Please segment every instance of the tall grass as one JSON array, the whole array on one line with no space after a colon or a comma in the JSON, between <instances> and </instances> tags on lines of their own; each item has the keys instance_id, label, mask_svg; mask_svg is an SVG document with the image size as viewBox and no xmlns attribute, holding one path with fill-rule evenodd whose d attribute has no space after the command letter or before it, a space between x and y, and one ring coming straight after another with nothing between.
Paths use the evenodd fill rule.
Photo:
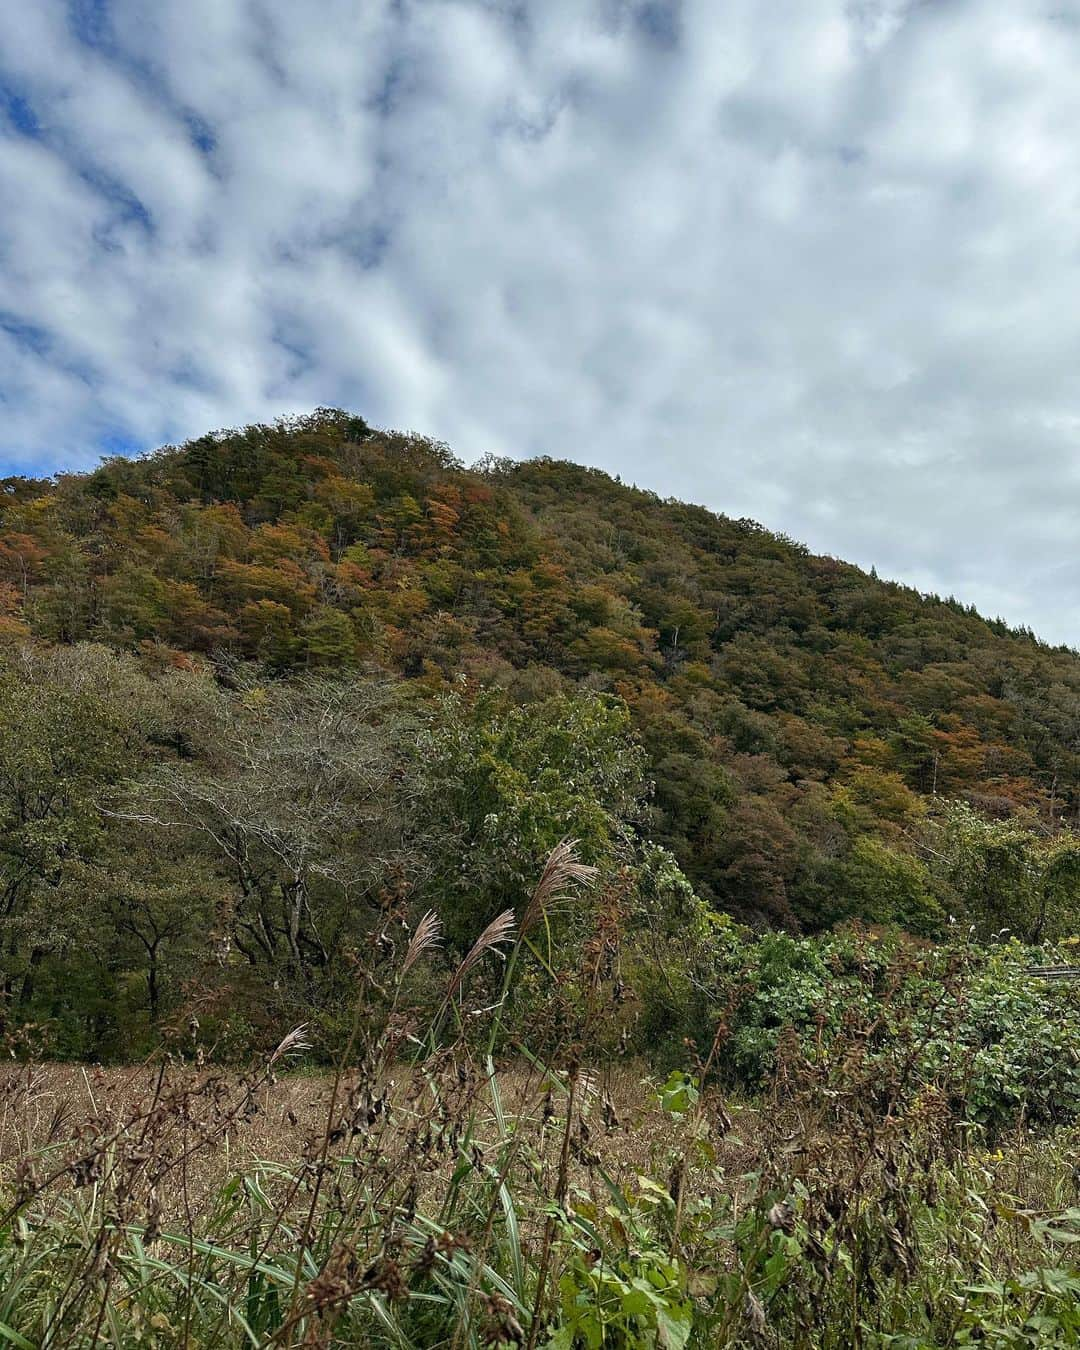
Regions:
<instances>
[{"instance_id":1,"label":"tall grass","mask_svg":"<svg viewBox=\"0 0 1080 1350\"><path fill-rule=\"evenodd\" d=\"M522 962L550 970L550 954L534 945L553 906L594 881L567 844L555 852L518 926L512 913L497 916L445 981L426 1025L411 1014L409 992L439 951L440 927L432 914L418 923L400 960L359 969L355 1017L334 1074L307 1086L309 1106L299 1111L295 1080L281 1074L305 1052L304 1028L293 1029L261 1065L245 1074L162 1059L143 1069L122 1098L88 1074L83 1093L53 1105L44 1074L13 1064L2 1084L3 1210L0 1220L0 1340L14 1346L182 1346L577 1347L1080 1345L1080 1275L1071 1259L1080 1239L1073 1131L1035 1138L1023 1125L990 1144L935 1082L917 1074L929 1036L947 1036L958 1003L946 974L940 985L940 1018L910 1019L893 1007L888 1055L873 1052L881 1025L853 1016L825 1054L782 1034L770 1091L757 1101L725 1102L716 1085L728 1034L722 1020L703 1059L654 1084L590 1053L610 1012L610 976L617 962L618 920L601 894L569 993L555 974L542 1037L519 1044L507 1011ZM275 1158L258 1156L260 1132L271 1116L286 1134ZM388 933L374 934L373 953L391 951Z\"/></svg>"}]
</instances>

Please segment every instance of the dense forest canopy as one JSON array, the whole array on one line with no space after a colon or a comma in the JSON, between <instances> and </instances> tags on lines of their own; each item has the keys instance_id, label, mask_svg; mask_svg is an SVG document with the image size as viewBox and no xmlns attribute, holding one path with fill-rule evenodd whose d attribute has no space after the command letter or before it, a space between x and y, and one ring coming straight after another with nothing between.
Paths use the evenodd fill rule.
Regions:
<instances>
[{"instance_id":1,"label":"dense forest canopy","mask_svg":"<svg viewBox=\"0 0 1080 1350\"><path fill-rule=\"evenodd\" d=\"M67 1050L101 1052L174 1015L192 987L230 1007L230 1023L288 1001L332 1009L366 913L435 905L459 949L502 907L519 905L549 848L566 836L652 914L645 927L682 935L717 914L754 927L814 932L853 919L933 938L957 922L1040 942L1075 932L1080 872L1080 657L947 600L879 579L749 522L659 497L564 460L488 460L467 470L438 442L370 428L359 416L323 410L44 480L7 478L0 500L0 733L3 977L8 1003L61 1025Z\"/></svg>"}]
</instances>

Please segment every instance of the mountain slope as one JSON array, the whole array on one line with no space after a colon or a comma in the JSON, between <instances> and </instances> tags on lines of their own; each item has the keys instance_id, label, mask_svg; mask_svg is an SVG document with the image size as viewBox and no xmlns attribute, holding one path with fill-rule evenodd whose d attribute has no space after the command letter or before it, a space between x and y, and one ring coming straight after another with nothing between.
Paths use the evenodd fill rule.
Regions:
<instances>
[{"instance_id":1,"label":"mountain slope","mask_svg":"<svg viewBox=\"0 0 1080 1350\"><path fill-rule=\"evenodd\" d=\"M5 481L0 514L0 626L7 637L68 643L88 638L136 648L181 665L189 654L251 658L281 676L296 669L374 663L437 691L465 676L527 704L575 683L615 693L629 705L655 781L647 831L671 847L706 900L749 921L816 926L868 909L862 891L904 886L913 830L935 798L964 798L982 813L1048 835L1076 822L1080 809L1080 656L979 617L971 609L878 579L764 529L622 485L602 473L559 461L492 461L466 471L444 446L412 436L374 431L357 416L322 410L310 417L213 435L133 461L112 459L91 474Z\"/></svg>"}]
</instances>

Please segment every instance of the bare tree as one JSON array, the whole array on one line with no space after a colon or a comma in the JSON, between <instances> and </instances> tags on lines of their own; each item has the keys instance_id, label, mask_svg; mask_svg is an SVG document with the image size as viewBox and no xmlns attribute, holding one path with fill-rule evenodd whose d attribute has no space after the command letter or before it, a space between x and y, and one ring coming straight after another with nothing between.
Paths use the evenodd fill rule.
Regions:
<instances>
[{"instance_id":1,"label":"bare tree","mask_svg":"<svg viewBox=\"0 0 1080 1350\"><path fill-rule=\"evenodd\" d=\"M137 786L119 816L150 828L187 831L214 854L233 896L225 924L230 942L251 963L309 985L313 973L328 966L335 949L363 934L365 917L378 905L380 888L391 874L413 870L420 864L407 844L409 779L402 767L415 734L410 718L401 711L393 684L360 675L350 679L309 678L294 684L220 693L208 724L200 727L194 760L157 765Z\"/></svg>"}]
</instances>

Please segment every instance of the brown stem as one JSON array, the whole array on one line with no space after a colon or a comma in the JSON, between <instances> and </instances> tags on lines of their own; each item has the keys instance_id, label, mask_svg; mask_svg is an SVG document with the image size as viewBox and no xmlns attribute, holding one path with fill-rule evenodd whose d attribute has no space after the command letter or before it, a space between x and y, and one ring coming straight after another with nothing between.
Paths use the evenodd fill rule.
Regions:
<instances>
[{"instance_id":1,"label":"brown stem","mask_svg":"<svg viewBox=\"0 0 1080 1350\"><path fill-rule=\"evenodd\" d=\"M538 1276L537 1288L525 1350L535 1350L540 1327L540 1321L550 1266L557 1221L553 1212L548 1217L545 1223L543 1246ZM570 1143L573 1119L578 1072L577 1064L570 1068L567 1113L563 1134L556 1190L556 1205L560 1210L564 1207L568 1187Z\"/></svg>"}]
</instances>

